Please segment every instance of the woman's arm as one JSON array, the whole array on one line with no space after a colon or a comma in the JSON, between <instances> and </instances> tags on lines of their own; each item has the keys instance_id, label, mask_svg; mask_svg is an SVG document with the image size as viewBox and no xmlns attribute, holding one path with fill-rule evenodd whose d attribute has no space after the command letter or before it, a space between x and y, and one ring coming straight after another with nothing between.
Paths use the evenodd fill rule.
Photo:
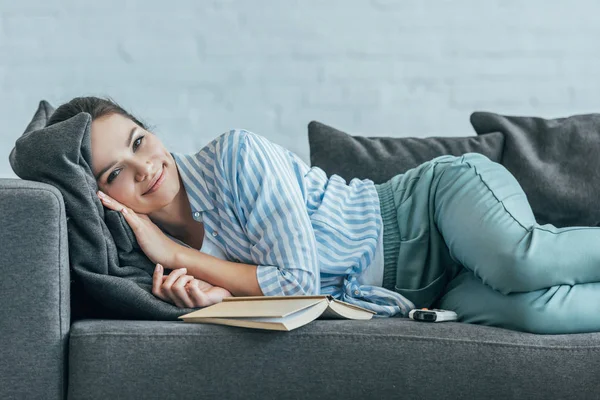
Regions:
<instances>
[{"instance_id":1,"label":"woman's arm","mask_svg":"<svg viewBox=\"0 0 600 400\"><path fill-rule=\"evenodd\" d=\"M175 265L171 268L187 268L188 274L193 276L198 279L206 281L213 285L227 289L234 296L263 296L256 274L257 266L253 265L226 261L194 249L182 246L175 256Z\"/></svg>"},{"instance_id":2,"label":"woman's arm","mask_svg":"<svg viewBox=\"0 0 600 400\"><path fill-rule=\"evenodd\" d=\"M243 261L251 263L251 268L236 267L233 271L239 270L241 274L252 274L252 286L258 280L257 287L251 291L261 290L264 296L310 295L320 293L320 276L316 237L306 207L306 198L302 166L295 163L292 153L261 136L244 130L232 132L224 138L222 157L218 163L236 210L237 222L251 243L249 251L250 257ZM233 241L230 246L235 247L237 243Z\"/></svg>"},{"instance_id":3,"label":"woman's arm","mask_svg":"<svg viewBox=\"0 0 600 400\"><path fill-rule=\"evenodd\" d=\"M150 219L147 215L136 213L132 210L125 207L100 191L98 195L102 200L104 205L108 208L115 210L121 210L127 222L131 227L141 248L149 259L155 263L162 263L168 268L174 270L186 268L191 276L227 290L234 296L263 296L257 280L257 266L226 261L220 259L179 244L168 238Z\"/></svg>"},{"instance_id":4,"label":"woman's arm","mask_svg":"<svg viewBox=\"0 0 600 400\"><path fill-rule=\"evenodd\" d=\"M131 227L142 250L151 261L164 264L168 268L174 270L184 268L194 277L208 282L213 285L226 289L234 296L264 296L257 279L257 266L226 261L179 244L168 238L150 219L147 215L137 214L100 191L98 195L102 200L104 205L114 210L121 210L127 222Z\"/></svg>"},{"instance_id":5,"label":"woman's arm","mask_svg":"<svg viewBox=\"0 0 600 400\"><path fill-rule=\"evenodd\" d=\"M121 212L132 229L141 248L152 262L161 264L170 269L186 268L192 276L228 290L235 296L277 296L318 294L320 290L320 277L316 238L306 208L302 181L287 155L288 151L258 135L245 131L223 137L228 140L223 158L219 163L230 192L237 194L235 201L241 210L237 216L254 242L251 251L251 264L247 264L225 261L179 244L170 239L145 214L138 214L102 193L97 193L106 207Z\"/></svg>"}]
</instances>

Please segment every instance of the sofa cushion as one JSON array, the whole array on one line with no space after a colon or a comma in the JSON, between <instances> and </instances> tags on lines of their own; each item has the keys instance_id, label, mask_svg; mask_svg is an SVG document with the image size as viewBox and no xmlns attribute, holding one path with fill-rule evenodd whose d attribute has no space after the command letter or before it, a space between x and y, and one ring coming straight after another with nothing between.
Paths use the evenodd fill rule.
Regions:
<instances>
[{"instance_id":1,"label":"sofa cushion","mask_svg":"<svg viewBox=\"0 0 600 400\"><path fill-rule=\"evenodd\" d=\"M423 323L404 318L378 318L367 321L317 320L290 332L266 331L227 326L166 321L129 321L95 320L78 321L71 326L69 360L69 398L102 399L112 398L175 399L200 398L223 399L364 399L519 399L571 399L598 398L600 384L597 365L600 361L600 333L561 335L539 335L492 327L455 322Z\"/></svg>"},{"instance_id":2,"label":"sofa cushion","mask_svg":"<svg viewBox=\"0 0 600 400\"><path fill-rule=\"evenodd\" d=\"M505 139L502 163L516 178L524 189L538 223L543 224L550 223L558 227L573 226L600 226L600 157L600 114L574 115L566 118L546 119L538 117L516 116L506 116L488 112L476 112L471 115L471 122L477 134L484 138L491 132L503 132Z\"/></svg>"},{"instance_id":3,"label":"sofa cushion","mask_svg":"<svg viewBox=\"0 0 600 400\"><path fill-rule=\"evenodd\" d=\"M319 167L328 175L336 174L347 180L354 178L370 179L377 183L382 183L396 175L438 156L449 154L458 156L470 152L477 152L485 155L493 161L501 160L504 138L499 132L481 136L459 137L429 137L425 138L407 137L376 137L354 136L314 120L308 126L311 165Z\"/></svg>"}]
</instances>

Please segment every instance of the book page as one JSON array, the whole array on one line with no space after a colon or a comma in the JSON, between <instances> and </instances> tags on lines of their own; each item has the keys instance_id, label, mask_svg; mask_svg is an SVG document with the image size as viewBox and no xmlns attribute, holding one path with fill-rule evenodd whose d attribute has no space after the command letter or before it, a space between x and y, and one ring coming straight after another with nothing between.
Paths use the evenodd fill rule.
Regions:
<instances>
[{"instance_id":1,"label":"book page","mask_svg":"<svg viewBox=\"0 0 600 400\"><path fill-rule=\"evenodd\" d=\"M341 301L335 300L329 301L329 308L332 312L327 314L335 316L333 318L339 318L359 320L366 320L371 319L376 312L357 306Z\"/></svg>"},{"instance_id":2,"label":"book page","mask_svg":"<svg viewBox=\"0 0 600 400\"><path fill-rule=\"evenodd\" d=\"M321 315L318 319L349 319L338 313L330 307L328 307Z\"/></svg>"},{"instance_id":3,"label":"book page","mask_svg":"<svg viewBox=\"0 0 600 400\"><path fill-rule=\"evenodd\" d=\"M247 320L259 322L283 322L294 319L301 318L305 315L310 313L314 313L314 309L311 307L309 307L284 317L236 317L235 320Z\"/></svg>"}]
</instances>

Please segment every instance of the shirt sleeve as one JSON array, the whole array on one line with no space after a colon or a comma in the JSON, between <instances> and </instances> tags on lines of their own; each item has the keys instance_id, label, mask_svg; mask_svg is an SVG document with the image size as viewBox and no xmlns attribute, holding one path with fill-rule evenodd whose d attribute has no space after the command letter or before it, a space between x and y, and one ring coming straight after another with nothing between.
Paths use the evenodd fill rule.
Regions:
<instances>
[{"instance_id":1,"label":"shirt sleeve","mask_svg":"<svg viewBox=\"0 0 600 400\"><path fill-rule=\"evenodd\" d=\"M315 235L306 209L304 178L294 166L293 157L289 156L289 151L259 135L242 130L232 132L228 140L229 166L224 165L232 194L238 203L238 212L241 224L252 244L250 251L252 259L257 266L257 279L264 296L314 295L320 293L320 276Z\"/></svg>"}]
</instances>

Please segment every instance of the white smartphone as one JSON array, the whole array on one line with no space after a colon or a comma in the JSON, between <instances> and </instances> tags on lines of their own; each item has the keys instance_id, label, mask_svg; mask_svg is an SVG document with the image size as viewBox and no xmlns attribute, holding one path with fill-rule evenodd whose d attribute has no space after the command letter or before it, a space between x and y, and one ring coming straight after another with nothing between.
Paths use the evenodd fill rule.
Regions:
<instances>
[{"instance_id":1,"label":"white smartphone","mask_svg":"<svg viewBox=\"0 0 600 400\"><path fill-rule=\"evenodd\" d=\"M409 312L409 318L410 318L416 321L431 322L457 321L457 314L453 311L437 309L431 309L423 308L421 309L414 309Z\"/></svg>"}]
</instances>

